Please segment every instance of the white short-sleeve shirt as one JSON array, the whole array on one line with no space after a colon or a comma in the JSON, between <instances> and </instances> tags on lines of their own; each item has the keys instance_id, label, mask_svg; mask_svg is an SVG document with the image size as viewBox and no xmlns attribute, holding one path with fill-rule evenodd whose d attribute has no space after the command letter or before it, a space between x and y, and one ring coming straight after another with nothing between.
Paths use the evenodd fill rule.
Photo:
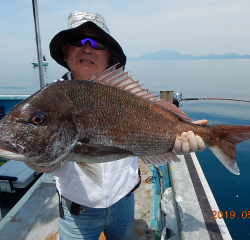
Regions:
<instances>
[{"instance_id":1,"label":"white short-sleeve shirt","mask_svg":"<svg viewBox=\"0 0 250 240\"><path fill-rule=\"evenodd\" d=\"M133 189L138 182L138 170L137 157L129 157L115 161L103 163L99 163L102 170L103 189L91 181L78 166L75 162L66 162L56 171L52 173L55 177L57 189L61 195L74 202L88 207L99 208L106 208L112 205L118 201Z\"/></svg>"}]
</instances>

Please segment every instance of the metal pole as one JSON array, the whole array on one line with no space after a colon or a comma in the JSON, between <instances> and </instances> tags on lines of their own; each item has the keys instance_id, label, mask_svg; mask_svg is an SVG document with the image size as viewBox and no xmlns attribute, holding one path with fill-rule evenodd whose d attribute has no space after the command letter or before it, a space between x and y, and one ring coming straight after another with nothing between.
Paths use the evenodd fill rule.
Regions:
<instances>
[{"instance_id":1,"label":"metal pole","mask_svg":"<svg viewBox=\"0 0 250 240\"><path fill-rule=\"evenodd\" d=\"M160 93L160 99L163 99L172 103L173 103L173 90L161 90Z\"/></svg>"},{"instance_id":2,"label":"metal pole","mask_svg":"<svg viewBox=\"0 0 250 240\"><path fill-rule=\"evenodd\" d=\"M34 19L35 27L36 40L37 48L38 62L39 72L40 84L40 88L43 88L45 85L44 81L43 66L42 54L41 47L40 33L39 24L38 13L38 9L37 0L32 0L33 10Z\"/></svg>"}]
</instances>

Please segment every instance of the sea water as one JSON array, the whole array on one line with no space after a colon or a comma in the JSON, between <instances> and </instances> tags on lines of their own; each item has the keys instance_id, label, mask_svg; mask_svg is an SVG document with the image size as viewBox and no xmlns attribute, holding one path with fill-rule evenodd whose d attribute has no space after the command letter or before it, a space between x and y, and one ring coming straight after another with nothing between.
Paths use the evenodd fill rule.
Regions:
<instances>
[{"instance_id":1,"label":"sea water","mask_svg":"<svg viewBox=\"0 0 250 240\"><path fill-rule=\"evenodd\" d=\"M135 61L128 61L126 67L125 71L129 71L129 75L133 75L133 80L140 80L140 84L146 84L142 87L150 90L158 95L161 90L172 90L176 93L181 91L183 98L202 98L206 97L215 98L228 98L243 100L250 100L250 59L237 59L233 60L201 60ZM244 240L250 239L250 140L237 145L236 152L237 150L236 158L241 174L237 176L229 172L207 148L204 152L197 152L197 156L213 194L222 213L231 235L234 240ZM250 102L242 102L219 100L195 100L193 101L181 101L182 105L180 109L186 113L194 120L207 119L209 124L227 124L250 125ZM33 67L30 63L12 64L5 64L0 65L0 94L32 94L40 88L38 67ZM53 62L49 62L49 67L43 67L45 83L50 83L59 78L68 70Z\"/></svg>"},{"instance_id":2,"label":"sea water","mask_svg":"<svg viewBox=\"0 0 250 240\"><path fill-rule=\"evenodd\" d=\"M250 100L250 59L246 59L240 60L237 59L233 60L193 60L179 61L158 61L128 62L127 68L135 80L141 80L141 83L145 83L145 88L157 94L162 90L166 89L175 91L173 93L182 92L183 98L220 98L244 100ZM238 166L240 170L240 175L235 175L228 171L213 154L208 148L203 152L197 152L198 159L213 194L222 213L233 240L250 240L250 140L237 144L236 151L236 158ZM186 113L192 120L207 119L209 124L223 124L250 125L250 102L245 102L218 100L191 100L189 101L181 101L182 105L180 109ZM218 217L217 211L215 216ZM222 217L221 212L219 217Z\"/></svg>"}]
</instances>

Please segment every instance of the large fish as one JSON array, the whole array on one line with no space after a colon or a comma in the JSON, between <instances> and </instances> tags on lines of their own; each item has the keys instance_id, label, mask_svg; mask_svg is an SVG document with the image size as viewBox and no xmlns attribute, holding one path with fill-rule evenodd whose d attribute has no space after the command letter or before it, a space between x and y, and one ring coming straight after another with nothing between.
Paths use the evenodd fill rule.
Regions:
<instances>
[{"instance_id":1,"label":"large fish","mask_svg":"<svg viewBox=\"0 0 250 240\"><path fill-rule=\"evenodd\" d=\"M250 126L224 125L197 126L190 121L185 114L174 105L162 100L157 100L155 96L142 88L125 73L121 69L115 70L115 66L98 76L94 77L90 80L74 80L53 82L13 107L10 111L0 122L0 156L22 161L34 166L50 166L61 161L76 161L87 174L93 163L98 163L116 160L130 156L139 156L144 162L159 165L172 161L179 161L178 157L172 150L177 135L190 130L202 137L207 146L216 156L228 170L235 174L240 174L235 159L235 144L250 138Z\"/></svg>"}]
</instances>

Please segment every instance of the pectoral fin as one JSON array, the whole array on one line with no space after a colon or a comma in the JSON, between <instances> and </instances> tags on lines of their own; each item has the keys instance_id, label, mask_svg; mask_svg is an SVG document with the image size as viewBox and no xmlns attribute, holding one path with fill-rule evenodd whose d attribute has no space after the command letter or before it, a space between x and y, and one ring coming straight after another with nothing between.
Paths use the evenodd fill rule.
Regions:
<instances>
[{"instance_id":1,"label":"pectoral fin","mask_svg":"<svg viewBox=\"0 0 250 240\"><path fill-rule=\"evenodd\" d=\"M107 146L100 144L92 144L84 143L79 141L72 151L73 153L82 155L83 156L88 157L86 156L95 157L101 157L105 156L121 154L122 156L126 155L128 156L132 156L133 154L125 149L124 149L117 147L113 147Z\"/></svg>"},{"instance_id":2,"label":"pectoral fin","mask_svg":"<svg viewBox=\"0 0 250 240\"><path fill-rule=\"evenodd\" d=\"M103 189L102 172L102 168L101 170L100 164L94 163L90 164L77 162L77 164L84 173L93 183L97 185L101 188Z\"/></svg>"}]
</instances>

